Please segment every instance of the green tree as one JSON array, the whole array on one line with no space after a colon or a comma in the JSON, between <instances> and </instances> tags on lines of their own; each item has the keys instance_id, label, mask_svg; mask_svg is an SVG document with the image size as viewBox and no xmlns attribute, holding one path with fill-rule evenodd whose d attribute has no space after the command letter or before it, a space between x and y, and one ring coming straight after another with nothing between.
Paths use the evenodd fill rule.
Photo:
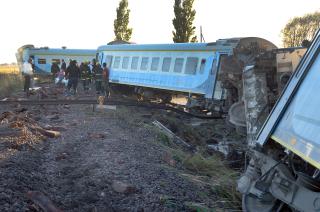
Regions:
<instances>
[{"instance_id":1,"label":"green tree","mask_svg":"<svg viewBox=\"0 0 320 212\"><path fill-rule=\"evenodd\" d=\"M175 16L172 22L173 22L174 28L175 30L171 33L173 33L173 40L175 43L190 42L197 42L197 36L195 36L195 31L196 27L192 25L195 18L196 12L193 8L193 6L194 0L175 0L174 5L174 12Z\"/></svg>"},{"instance_id":2,"label":"green tree","mask_svg":"<svg viewBox=\"0 0 320 212\"><path fill-rule=\"evenodd\" d=\"M121 0L119 3L119 7L116 9L117 13L117 17L114 21L114 26L115 40L120 40L129 41L131 38L132 32L132 28L128 28L129 21L129 17L130 11L128 8L128 1L126 0Z\"/></svg>"},{"instance_id":3,"label":"green tree","mask_svg":"<svg viewBox=\"0 0 320 212\"><path fill-rule=\"evenodd\" d=\"M288 47L301 46L303 41L307 40L311 41L317 31L320 27L320 12L317 12L313 13L307 14L301 17L295 17L288 22L281 32L283 44L284 47Z\"/></svg>"}]
</instances>

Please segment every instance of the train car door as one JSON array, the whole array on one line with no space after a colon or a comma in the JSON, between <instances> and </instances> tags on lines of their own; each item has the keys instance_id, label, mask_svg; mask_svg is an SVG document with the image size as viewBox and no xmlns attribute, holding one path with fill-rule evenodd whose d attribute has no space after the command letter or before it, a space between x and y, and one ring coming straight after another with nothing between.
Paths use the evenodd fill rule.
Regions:
<instances>
[{"instance_id":1,"label":"train car door","mask_svg":"<svg viewBox=\"0 0 320 212\"><path fill-rule=\"evenodd\" d=\"M211 73L212 77L213 89L212 95L212 99L217 100L222 100L225 98L225 94L226 90L222 88L221 78L220 80L219 74L222 68L222 64L225 60L225 59L228 55L226 54L216 53L216 58L212 66Z\"/></svg>"},{"instance_id":2,"label":"train car door","mask_svg":"<svg viewBox=\"0 0 320 212\"><path fill-rule=\"evenodd\" d=\"M106 55L105 62L107 63L107 67L110 69L112 64L113 58L113 56L111 55Z\"/></svg>"}]
</instances>

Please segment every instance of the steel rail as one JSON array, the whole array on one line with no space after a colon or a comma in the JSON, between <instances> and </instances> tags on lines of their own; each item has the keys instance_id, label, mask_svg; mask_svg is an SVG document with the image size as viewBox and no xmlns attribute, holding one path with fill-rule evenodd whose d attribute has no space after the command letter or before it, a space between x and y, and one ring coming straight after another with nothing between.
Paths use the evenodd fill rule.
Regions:
<instances>
[{"instance_id":1,"label":"steel rail","mask_svg":"<svg viewBox=\"0 0 320 212\"><path fill-rule=\"evenodd\" d=\"M179 114L186 115L202 119L223 119L222 115L214 116L204 115L194 114L177 108L173 106L161 104L131 101L122 101L110 99L106 99L104 102L104 105L120 105L124 106L141 107L153 109L168 110L172 111ZM57 99L51 100L53 99L46 99L42 100L4 100L0 101L0 105L12 104L29 105L53 105L74 104L88 104L97 105L99 104L97 100L95 99L77 99L73 100Z\"/></svg>"}]
</instances>

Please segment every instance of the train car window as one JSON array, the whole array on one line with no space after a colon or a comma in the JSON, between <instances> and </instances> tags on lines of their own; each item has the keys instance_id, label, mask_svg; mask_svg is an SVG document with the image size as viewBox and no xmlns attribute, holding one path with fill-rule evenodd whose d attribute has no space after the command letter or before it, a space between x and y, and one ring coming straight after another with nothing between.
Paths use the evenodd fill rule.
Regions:
<instances>
[{"instance_id":1,"label":"train car window","mask_svg":"<svg viewBox=\"0 0 320 212\"><path fill-rule=\"evenodd\" d=\"M38 64L46 64L46 59L41 59L39 58L38 60Z\"/></svg>"},{"instance_id":2,"label":"train car window","mask_svg":"<svg viewBox=\"0 0 320 212\"><path fill-rule=\"evenodd\" d=\"M206 59L202 59L200 65L200 74L203 74L204 72L205 65L206 61Z\"/></svg>"},{"instance_id":3,"label":"train car window","mask_svg":"<svg viewBox=\"0 0 320 212\"><path fill-rule=\"evenodd\" d=\"M160 58L158 57L153 57L151 63L151 70L154 71L158 70L159 62L160 62Z\"/></svg>"},{"instance_id":4,"label":"train car window","mask_svg":"<svg viewBox=\"0 0 320 212\"><path fill-rule=\"evenodd\" d=\"M177 73L181 73L182 71L183 66L184 62L184 58L176 58L175 60L174 69L173 71Z\"/></svg>"},{"instance_id":5,"label":"train car window","mask_svg":"<svg viewBox=\"0 0 320 212\"><path fill-rule=\"evenodd\" d=\"M171 58L170 57L166 57L163 59L162 70L164 72L169 72L171 64Z\"/></svg>"},{"instance_id":6,"label":"train car window","mask_svg":"<svg viewBox=\"0 0 320 212\"><path fill-rule=\"evenodd\" d=\"M60 59L52 59L52 65L53 63L60 64Z\"/></svg>"},{"instance_id":7,"label":"train car window","mask_svg":"<svg viewBox=\"0 0 320 212\"><path fill-rule=\"evenodd\" d=\"M149 58L147 57L142 57L140 69L143 70L147 70L148 66Z\"/></svg>"},{"instance_id":8,"label":"train car window","mask_svg":"<svg viewBox=\"0 0 320 212\"><path fill-rule=\"evenodd\" d=\"M116 56L113 64L113 68L117 69L118 67L119 69L121 57L120 56Z\"/></svg>"},{"instance_id":9,"label":"train car window","mask_svg":"<svg viewBox=\"0 0 320 212\"><path fill-rule=\"evenodd\" d=\"M188 57L187 60L185 70L185 74L195 75L196 73L198 62L199 59L196 57Z\"/></svg>"},{"instance_id":10,"label":"train car window","mask_svg":"<svg viewBox=\"0 0 320 212\"><path fill-rule=\"evenodd\" d=\"M128 69L129 63L129 57L123 57L122 66L123 69Z\"/></svg>"},{"instance_id":11,"label":"train car window","mask_svg":"<svg viewBox=\"0 0 320 212\"><path fill-rule=\"evenodd\" d=\"M133 57L132 59L131 66L132 71L133 70L137 70L138 66L139 57Z\"/></svg>"},{"instance_id":12,"label":"train car window","mask_svg":"<svg viewBox=\"0 0 320 212\"><path fill-rule=\"evenodd\" d=\"M108 67L110 68L112 63L113 56L111 55L107 55L106 58L106 62Z\"/></svg>"}]
</instances>

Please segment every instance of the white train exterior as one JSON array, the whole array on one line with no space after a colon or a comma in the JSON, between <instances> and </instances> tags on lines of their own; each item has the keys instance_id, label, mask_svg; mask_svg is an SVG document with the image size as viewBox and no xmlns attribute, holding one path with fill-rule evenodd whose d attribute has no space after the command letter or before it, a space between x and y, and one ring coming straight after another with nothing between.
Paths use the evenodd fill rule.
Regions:
<instances>
[{"instance_id":1,"label":"white train exterior","mask_svg":"<svg viewBox=\"0 0 320 212\"><path fill-rule=\"evenodd\" d=\"M255 211L300 211L313 212L320 211L320 143L319 139L320 131L320 115L319 111L320 99L318 95L320 88L319 80L320 60L320 31L318 31L311 45L295 70L277 102L261 127L252 138L250 143L251 149L250 155L251 159L248 165L245 172L238 182L238 189L243 195L243 210L248 212ZM250 105L251 108L247 107L247 115L249 125L255 125L256 129L259 121L251 109L259 110L263 104L262 98L256 95L254 99L258 100L254 103L247 101L246 105ZM248 80L252 81L253 76L258 76L259 72L259 68L255 67L248 67L246 72L251 72L248 78L244 78L244 83ZM265 89L262 83L254 88L258 92L252 92L248 89L244 89L244 93L250 94L251 98L254 94L262 93ZM264 82L261 77L260 82Z\"/></svg>"},{"instance_id":2,"label":"white train exterior","mask_svg":"<svg viewBox=\"0 0 320 212\"><path fill-rule=\"evenodd\" d=\"M17 62L20 69L21 70L22 65L24 61L26 61L30 58L32 58L34 65L35 69L35 73L40 74L49 74L51 70L51 65L55 62L60 65L62 58L68 64L69 60L77 60L77 62L91 61L92 59L96 57L96 50L92 49L93 50L87 49L72 49L60 48L62 49L54 48L43 47L41 48L37 48L32 45L26 45L19 48L16 54Z\"/></svg>"}]
</instances>

